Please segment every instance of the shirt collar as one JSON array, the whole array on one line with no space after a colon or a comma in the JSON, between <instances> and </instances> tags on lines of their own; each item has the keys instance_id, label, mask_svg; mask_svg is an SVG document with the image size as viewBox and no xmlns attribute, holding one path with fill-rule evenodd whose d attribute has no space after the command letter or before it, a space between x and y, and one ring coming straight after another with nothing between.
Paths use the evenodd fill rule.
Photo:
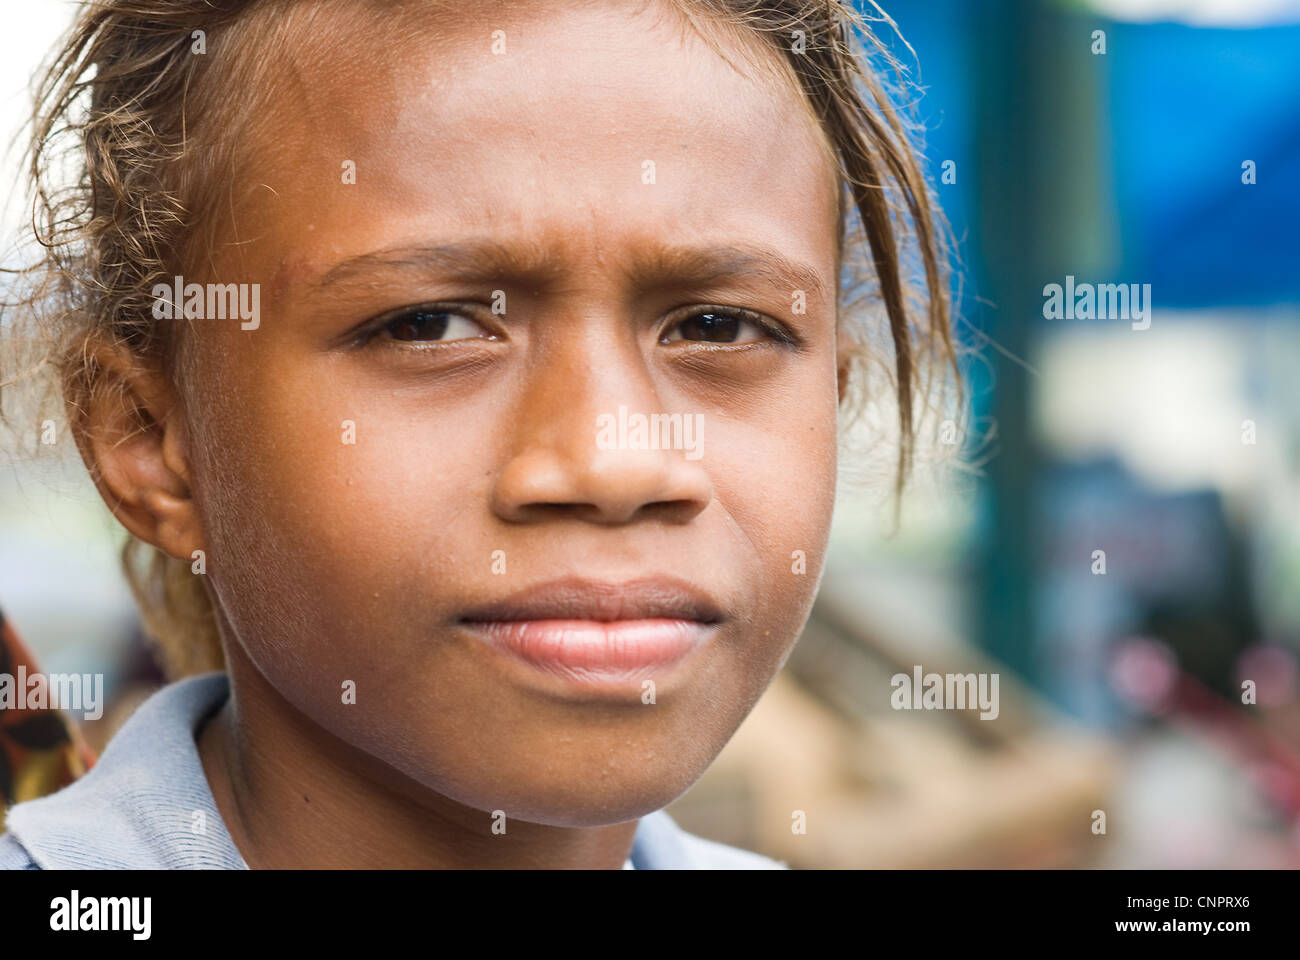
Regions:
<instances>
[{"instance_id":1,"label":"shirt collar","mask_svg":"<svg viewBox=\"0 0 1300 960\"><path fill-rule=\"evenodd\" d=\"M48 869L114 868L118 869L247 868L227 831L208 786L194 738L196 729L229 695L226 674L220 672L191 677L165 687L141 704L120 728L90 772L57 793L14 806L7 814L6 826L40 867Z\"/></svg>"},{"instance_id":2,"label":"shirt collar","mask_svg":"<svg viewBox=\"0 0 1300 960\"><path fill-rule=\"evenodd\" d=\"M92 769L77 781L57 792L10 808L4 827L21 843L37 866L47 869L165 869L190 868L248 869L219 813L206 778L195 740L196 732L229 696L228 678L224 672L213 672L176 681L153 694L123 724ZM696 866L686 835L662 809L641 818L625 869L668 869Z\"/></svg>"}]
</instances>

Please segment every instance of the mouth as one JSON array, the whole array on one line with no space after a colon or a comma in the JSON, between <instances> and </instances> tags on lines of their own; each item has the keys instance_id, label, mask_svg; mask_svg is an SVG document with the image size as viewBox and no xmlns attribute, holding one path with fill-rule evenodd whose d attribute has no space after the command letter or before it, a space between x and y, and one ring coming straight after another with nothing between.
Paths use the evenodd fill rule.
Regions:
<instances>
[{"instance_id":1,"label":"mouth","mask_svg":"<svg viewBox=\"0 0 1300 960\"><path fill-rule=\"evenodd\" d=\"M619 583L571 578L529 587L503 599L467 611L457 620L464 628L499 651L531 667L582 686L620 685L655 678L678 664L709 639L726 617L718 603L698 588L675 578L649 578Z\"/></svg>"}]
</instances>

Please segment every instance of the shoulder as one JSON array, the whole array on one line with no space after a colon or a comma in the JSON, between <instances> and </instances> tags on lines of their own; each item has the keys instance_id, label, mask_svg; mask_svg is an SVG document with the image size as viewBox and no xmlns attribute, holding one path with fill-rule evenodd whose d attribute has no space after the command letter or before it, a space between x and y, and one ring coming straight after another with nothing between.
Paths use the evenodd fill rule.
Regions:
<instances>
[{"instance_id":1,"label":"shoulder","mask_svg":"<svg viewBox=\"0 0 1300 960\"><path fill-rule=\"evenodd\" d=\"M40 868L13 834L6 833L0 836L0 870L36 870Z\"/></svg>"},{"instance_id":2,"label":"shoulder","mask_svg":"<svg viewBox=\"0 0 1300 960\"><path fill-rule=\"evenodd\" d=\"M787 864L759 854L694 835L682 829L665 810L661 810L642 818L638 826L632 853L633 866L637 869L719 869L724 870L789 869Z\"/></svg>"},{"instance_id":3,"label":"shoulder","mask_svg":"<svg viewBox=\"0 0 1300 960\"><path fill-rule=\"evenodd\" d=\"M0 869L105 869L225 867L238 868L245 865L228 836L207 785L195 741L195 730L228 695L227 678L220 672L184 679L161 689L141 705L123 725L88 773L59 791L15 805L6 812L5 826L9 832L0 838Z\"/></svg>"}]
</instances>

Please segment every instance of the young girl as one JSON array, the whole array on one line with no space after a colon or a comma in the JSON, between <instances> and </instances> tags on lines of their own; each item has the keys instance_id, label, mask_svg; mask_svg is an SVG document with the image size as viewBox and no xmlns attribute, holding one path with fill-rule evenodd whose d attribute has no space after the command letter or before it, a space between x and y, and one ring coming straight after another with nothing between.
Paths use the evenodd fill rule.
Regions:
<instances>
[{"instance_id":1,"label":"young girl","mask_svg":"<svg viewBox=\"0 0 1300 960\"><path fill-rule=\"evenodd\" d=\"M124 558L147 626L176 678L131 717L90 772L64 790L10 809L0 863L12 867L770 867L779 863L686 834L662 810L700 777L782 667L809 613L820 577L836 486L839 415L864 396L853 374L874 359L890 370L899 412L898 485L908 470L922 384L953 366L945 263L920 164L860 46L868 25L836 0L559 0L547 3L326 0L94 0L40 86L34 156L43 283L26 304L54 325L61 391L78 449L102 497L132 538ZM69 189L53 182L63 147L81 167ZM883 310L850 310L848 294L860 286Z\"/></svg>"}]
</instances>

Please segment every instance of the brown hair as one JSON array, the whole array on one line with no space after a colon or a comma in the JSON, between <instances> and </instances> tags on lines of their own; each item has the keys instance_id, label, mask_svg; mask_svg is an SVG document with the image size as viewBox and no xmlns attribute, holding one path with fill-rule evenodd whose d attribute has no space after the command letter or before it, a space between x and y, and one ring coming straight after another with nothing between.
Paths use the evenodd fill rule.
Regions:
<instances>
[{"instance_id":1,"label":"brown hair","mask_svg":"<svg viewBox=\"0 0 1300 960\"><path fill-rule=\"evenodd\" d=\"M152 286L171 277L212 243L223 197L210 186L231 173L230 134L217 135L210 117L230 114L231 89L239 91L241 116L252 117L253 67L259 58L248 52L256 31L274 32L277 21L250 14L299 6L302 0L90 0L39 81L28 167L34 190L33 230L42 250L37 263L19 270L32 283L26 295L7 304L45 329L35 337L8 336L0 387L48 366L73 427L102 384L87 344L93 336L107 337L178 376L175 329L152 318ZM851 338L856 387L843 406L859 411L869 395L861 386L868 361L884 370L898 409L899 440L893 487L898 496L912 465L918 429L916 396L928 403L935 382L956 384L960 409L961 381L951 329L947 230L933 202L913 138L918 129L893 104L888 79L906 87L903 70L863 17L840 0L670 0L686 21L757 34L781 55L782 71L794 78L832 146L841 179L839 240L842 268L855 285L840 291L840 315ZM122 562L148 634L157 642L169 677L222 667L223 657L209 593L186 559L176 559L133 537L124 546ZM199 42L242 52L231 60L192 55ZM867 323L867 304L883 305L885 324ZM76 177L63 182L58 166L70 156ZM888 330L888 343L872 345L872 326Z\"/></svg>"}]
</instances>

